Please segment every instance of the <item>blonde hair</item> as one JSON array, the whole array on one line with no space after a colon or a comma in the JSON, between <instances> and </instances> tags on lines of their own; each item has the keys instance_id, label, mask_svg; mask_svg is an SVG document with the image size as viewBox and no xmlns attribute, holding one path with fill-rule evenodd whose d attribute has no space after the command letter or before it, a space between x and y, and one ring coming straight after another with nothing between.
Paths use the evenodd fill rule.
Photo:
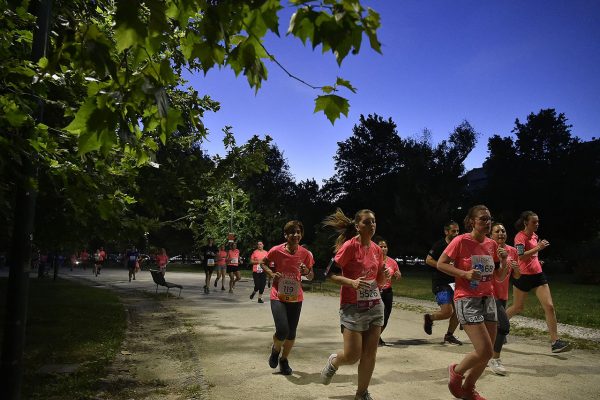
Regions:
<instances>
[{"instance_id":1,"label":"blonde hair","mask_svg":"<svg viewBox=\"0 0 600 400\"><path fill-rule=\"evenodd\" d=\"M334 245L334 250L337 252L344 242L357 235L356 225L360 222L362 216L368 213L375 215L371 210L365 209L359 210L355 215L354 220L352 220L344 214L345 213L338 207L334 213L326 217L323 221L323 226L332 228L339 233Z\"/></svg>"}]
</instances>

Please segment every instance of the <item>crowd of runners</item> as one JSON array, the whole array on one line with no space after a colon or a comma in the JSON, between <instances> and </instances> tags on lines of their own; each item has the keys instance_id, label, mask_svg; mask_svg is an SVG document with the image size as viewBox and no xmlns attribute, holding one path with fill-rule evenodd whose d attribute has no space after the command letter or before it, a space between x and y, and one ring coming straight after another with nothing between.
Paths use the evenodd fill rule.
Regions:
<instances>
[{"instance_id":1,"label":"crowd of runners","mask_svg":"<svg viewBox=\"0 0 600 400\"><path fill-rule=\"evenodd\" d=\"M424 263L432 270L432 292L440 310L423 315L424 334L432 335L435 322L449 320L443 343L460 346L464 343L454 335L459 326L468 336L473 349L460 360L448 366L448 389L454 397L470 400L485 399L475 389L477 381L487 366L497 375L505 375L507 371L500 357L510 329L510 318L522 311L529 291L535 294L544 310L553 354L569 350L569 345L558 337L557 322L550 289L538 254L549 246L549 241L538 239L539 216L531 211L522 212L515 224L517 234L514 239L514 247L507 244L507 231L503 223L493 221L489 209L482 204L469 208L463 222L465 233L461 234L458 222L450 221L443 226L444 236L432 245ZM358 364L358 381L355 399L362 400L372 399L368 389L375 366L378 347L387 345L381 335L388 323L393 303L392 283L402 277L397 261L388 256L388 242L380 237L375 243L376 220L374 212L366 209L358 211L352 220L339 209L323 220L323 225L336 231L338 235L333 247L333 256L325 272L327 279L340 286L340 305L339 312L342 348L328 356L320 373L321 382L326 385L331 383L340 367ZM270 287L269 301L275 329L268 361L270 368L279 368L282 375L291 375L290 357L295 341L304 298L302 280L313 280L314 255L300 243L304 235L304 227L300 221L292 220L283 227L284 242L265 250L263 241L258 241L247 263L252 266L253 286L248 298L264 304L263 296L266 286ZM212 238L201 248L201 260L205 273L203 292L208 295L212 290L234 293L236 284L240 279L240 252L235 242L217 246ZM130 281L135 279L141 256L133 246L124 255ZM97 276L107 255L101 247L94 255L94 269ZM169 258L162 248L155 257L159 270L164 274ZM513 295L512 305L506 309L511 284Z\"/></svg>"},{"instance_id":2,"label":"crowd of runners","mask_svg":"<svg viewBox=\"0 0 600 400\"><path fill-rule=\"evenodd\" d=\"M443 341L453 345L464 345L454 334L458 327L464 330L474 349L448 367L448 389L454 397L470 400L485 399L475 389L477 381L487 366L497 375L507 374L499 356L510 329L510 318L522 311L525 298L531 290L536 295L544 309L553 353L567 351L570 345L558 338L556 318L549 287L538 254L549 245L548 241L538 239L539 216L530 211L523 212L514 226L518 231L512 247L508 244L505 224L492 221L489 209L482 204L470 208L464 220L465 233L460 234L459 224L451 220L444 227L444 237L433 245L425 262L432 268L432 291L440 308L437 312L424 315L423 329L430 336L435 321L450 320ZM331 383L340 367L358 364L358 381L355 399L362 400L372 399L368 389L375 366L378 346L386 345L381 335L387 324L391 312L393 299L392 282L402 277L396 262L387 255L388 245L386 240L373 241L376 228L375 214L369 210L359 210L351 220L339 209L322 222L339 233L334 246L334 255L325 273L330 281L340 285L340 327L343 340L342 349L329 355L320 374L323 385ZM251 256L254 284L251 299L258 293L261 303L267 277L274 279L270 294L271 310L275 327L268 365L286 375L293 374L290 357L295 340L303 302L302 276L312 280L314 260L311 252L300 245L304 231L301 221L289 221L284 228L285 242L266 251L260 241ZM510 284L513 284L513 304L506 310ZM229 277L234 286L236 277Z\"/></svg>"}]
</instances>

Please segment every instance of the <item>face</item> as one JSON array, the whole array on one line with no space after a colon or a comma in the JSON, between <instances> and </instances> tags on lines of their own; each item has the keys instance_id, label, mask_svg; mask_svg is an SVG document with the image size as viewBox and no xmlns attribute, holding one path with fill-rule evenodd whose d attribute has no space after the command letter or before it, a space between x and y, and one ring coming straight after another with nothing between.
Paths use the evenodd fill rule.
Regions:
<instances>
[{"instance_id":1,"label":"face","mask_svg":"<svg viewBox=\"0 0 600 400\"><path fill-rule=\"evenodd\" d=\"M449 229L447 229L444 231L446 236L449 240L451 240L459 234L459 226L457 225L450 225Z\"/></svg>"},{"instance_id":2,"label":"face","mask_svg":"<svg viewBox=\"0 0 600 400\"><path fill-rule=\"evenodd\" d=\"M492 228L491 233L491 238L499 244L504 244L506 241L507 236L505 227L502 225L496 225Z\"/></svg>"},{"instance_id":3,"label":"face","mask_svg":"<svg viewBox=\"0 0 600 400\"><path fill-rule=\"evenodd\" d=\"M298 245L300 241L302 238L302 231L299 227L295 227L294 226L293 231L285 233L284 237L286 238L288 244L293 245Z\"/></svg>"},{"instance_id":4,"label":"face","mask_svg":"<svg viewBox=\"0 0 600 400\"><path fill-rule=\"evenodd\" d=\"M362 215L360 220L358 224L356 224L356 228L360 236L367 237L371 238L375 233L376 227L376 221L375 216L371 213L366 213Z\"/></svg>"},{"instance_id":5,"label":"face","mask_svg":"<svg viewBox=\"0 0 600 400\"><path fill-rule=\"evenodd\" d=\"M258 243L257 241L257 246L258 250L263 250L264 246L263 242L259 241Z\"/></svg>"},{"instance_id":6,"label":"face","mask_svg":"<svg viewBox=\"0 0 600 400\"><path fill-rule=\"evenodd\" d=\"M237 245L234 241L232 244L232 249L236 249L237 247Z\"/></svg>"},{"instance_id":7,"label":"face","mask_svg":"<svg viewBox=\"0 0 600 400\"><path fill-rule=\"evenodd\" d=\"M378 244L382 250L385 258L385 256L387 256L388 251L388 247L386 242L384 241L380 241Z\"/></svg>"},{"instance_id":8,"label":"face","mask_svg":"<svg viewBox=\"0 0 600 400\"><path fill-rule=\"evenodd\" d=\"M487 235L490 231L492 220L489 210L478 210L475 216L472 220L473 230L485 235Z\"/></svg>"},{"instance_id":9,"label":"face","mask_svg":"<svg viewBox=\"0 0 600 400\"><path fill-rule=\"evenodd\" d=\"M539 218L538 216L534 214L529 217L529 218L525 223L525 227L528 231L532 232L536 232L538 230L539 224Z\"/></svg>"}]
</instances>

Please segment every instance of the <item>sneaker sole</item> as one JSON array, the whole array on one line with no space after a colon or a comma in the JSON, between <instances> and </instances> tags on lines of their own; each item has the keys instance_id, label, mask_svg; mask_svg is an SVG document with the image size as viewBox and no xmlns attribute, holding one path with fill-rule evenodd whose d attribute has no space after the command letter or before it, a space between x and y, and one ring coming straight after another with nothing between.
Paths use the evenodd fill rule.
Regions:
<instances>
[{"instance_id":1,"label":"sneaker sole","mask_svg":"<svg viewBox=\"0 0 600 400\"><path fill-rule=\"evenodd\" d=\"M570 351L571 349L569 345L566 346L562 348L557 349L553 349L551 352L554 354L556 354L564 352Z\"/></svg>"}]
</instances>

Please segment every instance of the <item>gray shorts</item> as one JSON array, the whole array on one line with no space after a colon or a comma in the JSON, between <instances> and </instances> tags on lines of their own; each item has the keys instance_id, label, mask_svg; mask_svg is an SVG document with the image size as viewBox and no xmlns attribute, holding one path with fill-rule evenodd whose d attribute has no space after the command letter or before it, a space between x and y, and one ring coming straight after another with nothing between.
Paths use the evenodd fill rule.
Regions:
<instances>
[{"instance_id":1,"label":"gray shorts","mask_svg":"<svg viewBox=\"0 0 600 400\"><path fill-rule=\"evenodd\" d=\"M461 298L455 301L455 308L458 320L461 325L481 323L485 321L490 322L497 322L497 312L495 300L493 296L488 296L484 297L469 297Z\"/></svg>"},{"instance_id":2,"label":"gray shorts","mask_svg":"<svg viewBox=\"0 0 600 400\"><path fill-rule=\"evenodd\" d=\"M225 265L219 266L217 264L214 268L214 270L218 272L223 271L223 273L226 269L226 266Z\"/></svg>"},{"instance_id":3,"label":"gray shorts","mask_svg":"<svg viewBox=\"0 0 600 400\"><path fill-rule=\"evenodd\" d=\"M370 309L358 310L356 304L343 304L339 311L340 319L340 324L342 327L342 333L344 328L354 331L360 332L367 331L373 325L380 326L384 326L384 307L383 302L381 302Z\"/></svg>"}]
</instances>

